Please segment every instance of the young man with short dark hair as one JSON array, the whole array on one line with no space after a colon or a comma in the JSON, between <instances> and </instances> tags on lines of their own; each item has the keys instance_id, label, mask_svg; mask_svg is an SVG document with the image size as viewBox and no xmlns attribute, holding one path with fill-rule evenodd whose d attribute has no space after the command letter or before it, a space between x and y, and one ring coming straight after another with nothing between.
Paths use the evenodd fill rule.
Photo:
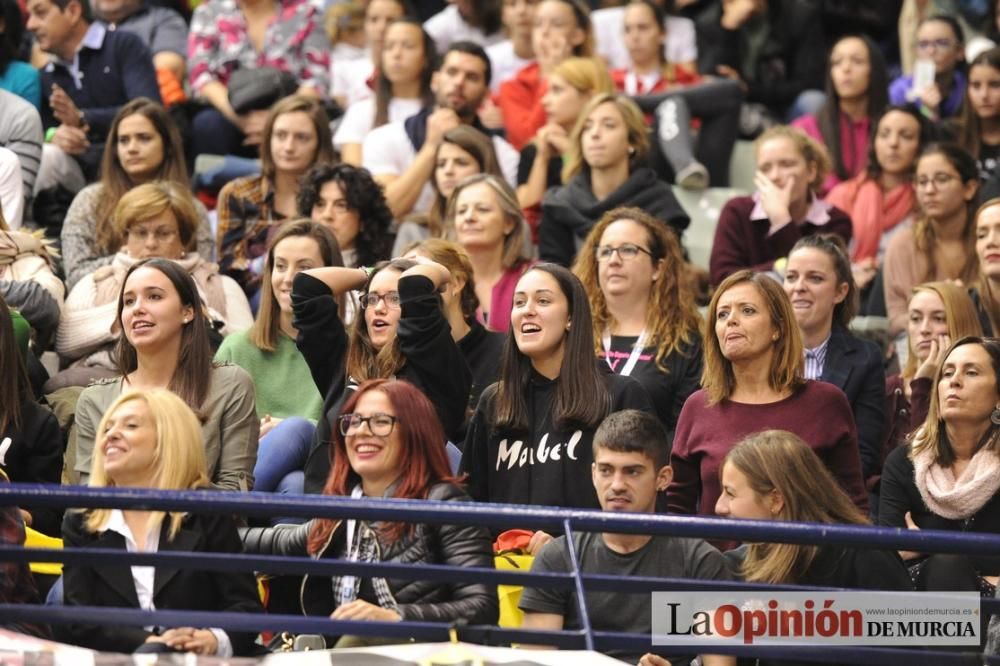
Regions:
<instances>
[{"instance_id":1,"label":"young man with short dark hair","mask_svg":"<svg viewBox=\"0 0 1000 666\"><path fill-rule=\"evenodd\" d=\"M637 410L625 410L609 415L594 434L592 478L603 511L631 513L655 513L656 495L670 484L672 471L669 465L670 445L666 432L655 415ZM676 537L605 533L576 533L574 540L581 571L588 574L619 575L625 578L642 577L732 580L722 553L703 540ZM651 634L651 595L647 592L634 594L588 590L586 600L591 626L598 631ZM578 627L575 596L571 591L525 587L519 606L525 612L523 629L554 630ZM559 537L545 545L533 561L532 572L565 573L572 571L564 537ZM655 665L686 663L675 659L669 662L657 655L611 652L612 656L634 662L641 658L643 664ZM727 656L702 655L704 666L735 665L735 659Z\"/></svg>"},{"instance_id":2,"label":"young man with short dark hair","mask_svg":"<svg viewBox=\"0 0 1000 666\"><path fill-rule=\"evenodd\" d=\"M434 175L436 153L446 131L463 124L471 125L485 134L490 134L477 117L478 109L488 95L492 68L490 61L482 47L470 42L459 41L452 44L442 58L438 69L432 76L431 87L435 97L435 106L425 108L402 123L389 123L371 131L364 140L362 151L363 165L385 189L386 198L395 218L400 219L410 213L427 213L434 198L430 182ZM514 187L520 154L508 143L496 135L492 140L497 159L506 180Z\"/></svg>"}]
</instances>

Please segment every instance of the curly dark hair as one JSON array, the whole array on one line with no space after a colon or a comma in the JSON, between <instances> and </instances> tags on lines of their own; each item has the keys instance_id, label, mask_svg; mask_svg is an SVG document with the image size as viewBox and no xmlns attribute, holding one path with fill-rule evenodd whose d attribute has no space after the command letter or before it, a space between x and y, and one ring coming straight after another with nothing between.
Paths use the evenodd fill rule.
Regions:
<instances>
[{"instance_id":1,"label":"curly dark hair","mask_svg":"<svg viewBox=\"0 0 1000 666\"><path fill-rule=\"evenodd\" d=\"M342 191L350 209L358 213L361 223L356 242L356 261L359 266L371 266L384 259L388 259L391 253L391 237L389 231L393 219L382 189L367 169L346 164L329 165L317 164L301 180L297 203L299 214L305 217L310 217L323 185L334 180Z\"/></svg>"}]
</instances>

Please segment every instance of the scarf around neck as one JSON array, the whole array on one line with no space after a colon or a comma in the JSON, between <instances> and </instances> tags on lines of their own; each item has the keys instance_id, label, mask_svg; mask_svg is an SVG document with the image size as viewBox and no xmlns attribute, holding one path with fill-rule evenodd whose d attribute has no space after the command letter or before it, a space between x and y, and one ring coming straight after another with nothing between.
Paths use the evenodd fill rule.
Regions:
<instances>
[{"instance_id":1,"label":"scarf around neck","mask_svg":"<svg viewBox=\"0 0 1000 666\"><path fill-rule=\"evenodd\" d=\"M984 448L975 453L960 477L955 479L953 467L943 467L935 461L935 450L928 448L913 456L914 475L917 488L925 504L933 513L951 520L964 520L978 512L1000 489L1000 456L994 451Z\"/></svg>"}]
</instances>

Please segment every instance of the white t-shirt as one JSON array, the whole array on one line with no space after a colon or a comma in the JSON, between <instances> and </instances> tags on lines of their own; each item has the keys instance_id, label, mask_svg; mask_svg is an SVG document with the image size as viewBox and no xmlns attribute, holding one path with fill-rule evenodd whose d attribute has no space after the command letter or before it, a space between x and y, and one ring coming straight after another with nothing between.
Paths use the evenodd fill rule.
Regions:
<instances>
[{"instance_id":1,"label":"white t-shirt","mask_svg":"<svg viewBox=\"0 0 1000 666\"><path fill-rule=\"evenodd\" d=\"M408 169L416 156L416 152L405 130L403 122L393 122L372 130L364 139L362 160L363 164L374 176L387 175L399 176ZM517 170L520 156L518 151L502 138L494 136L492 140L497 159L505 179L512 187L516 187ZM434 199L434 191L428 181L423 187L411 213L425 213L429 211Z\"/></svg>"},{"instance_id":2,"label":"white t-shirt","mask_svg":"<svg viewBox=\"0 0 1000 666\"><path fill-rule=\"evenodd\" d=\"M435 43L438 55L442 57L451 44L457 41L471 41L485 47L504 40L504 35L502 29L487 37L481 29L469 25L461 16L456 5L450 3L446 8L430 18L422 26Z\"/></svg>"},{"instance_id":3,"label":"white t-shirt","mask_svg":"<svg viewBox=\"0 0 1000 666\"><path fill-rule=\"evenodd\" d=\"M376 107L376 101L374 97L356 102L348 107L333 138L334 147L339 151L347 144L362 144L368 133L372 131ZM388 112L388 122L402 122L421 110L423 103L421 99L392 98L389 103Z\"/></svg>"},{"instance_id":4,"label":"white t-shirt","mask_svg":"<svg viewBox=\"0 0 1000 666\"><path fill-rule=\"evenodd\" d=\"M519 70L533 63L534 59L524 59L515 54L513 44L509 39L492 45L485 49L490 59L492 71L491 82L491 90L497 94L502 83L513 78Z\"/></svg>"},{"instance_id":5,"label":"white t-shirt","mask_svg":"<svg viewBox=\"0 0 1000 666\"><path fill-rule=\"evenodd\" d=\"M374 90L368 86L368 79L373 75L375 67L370 59L357 59L353 60L331 62L331 97L344 97L347 108L357 102L374 96Z\"/></svg>"},{"instance_id":6,"label":"white t-shirt","mask_svg":"<svg viewBox=\"0 0 1000 666\"><path fill-rule=\"evenodd\" d=\"M624 40L624 6L595 10L591 15L591 19L598 53L607 61L610 69L620 69L628 67L630 63L629 55ZM665 22L666 38L664 48L665 57L668 62L679 63L696 61L698 53L694 21L684 17L668 16Z\"/></svg>"}]
</instances>

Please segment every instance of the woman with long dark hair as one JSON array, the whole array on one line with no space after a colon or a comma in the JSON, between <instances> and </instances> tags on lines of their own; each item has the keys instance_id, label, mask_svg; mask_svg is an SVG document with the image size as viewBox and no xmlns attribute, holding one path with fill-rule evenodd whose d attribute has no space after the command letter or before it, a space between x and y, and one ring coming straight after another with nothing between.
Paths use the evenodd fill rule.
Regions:
<instances>
[{"instance_id":1,"label":"woman with long dark hair","mask_svg":"<svg viewBox=\"0 0 1000 666\"><path fill-rule=\"evenodd\" d=\"M855 176L836 185L825 197L826 201L849 215L852 223L851 255L855 280L861 290L867 289L881 266L889 239L896 233L908 227L918 211L913 178L918 156L930 137L931 126L914 105L888 106L874 121L868 147L867 167Z\"/></svg>"},{"instance_id":2,"label":"woman with long dark hair","mask_svg":"<svg viewBox=\"0 0 1000 666\"><path fill-rule=\"evenodd\" d=\"M362 144L366 135L373 129L391 122L401 122L420 111L424 107L434 104L433 94L430 87L432 75L436 68L436 55L433 42L417 20L405 17L393 21L386 30L375 78L375 94L373 98L358 101L348 107L333 138L334 147L340 154L342 162L357 166L362 165Z\"/></svg>"},{"instance_id":3,"label":"woman with long dark hair","mask_svg":"<svg viewBox=\"0 0 1000 666\"><path fill-rule=\"evenodd\" d=\"M993 48L979 54L970 64L968 76L969 80L962 109L954 124L957 131L957 140L977 161L980 180L986 181L995 173L1000 159L1000 48Z\"/></svg>"},{"instance_id":4,"label":"woman with long dark hair","mask_svg":"<svg viewBox=\"0 0 1000 666\"><path fill-rule=\"evenodd\" d=\"M888 104L888 76L885 61L877 44L866 35L849 35L839 39L830 51L827 72L824 104L815 115L809 114L796 119L792 124L828 147L833 166L819 190L821 196L842 181L849 180L864 170L869 154L869 138L873 122Z\"/></svg>"},{"instance_id":5,"label":"woman with long dark hair","mask_svg":"<svg viewBox=\"0 0 1000 666\"><path fill-rule=\"evenodd\" d=\"M202 417L202 431L209 478L219 489L248 490L253 486L252 471L257 453L258 421L255 411L253 382L244 370L235 366L213 364L208 330L209 324L195 281L184 268L167 259L154 258L135 263L125 274L119 296L114 326L121 330L115 354L119 376L90 385L81 393L76 409L76 470L85 483L90 472L95 443L101 434L97 426L109 408L125 391L163 388L171 390Z\"/></svg>"},{"instance_id":6,"label":"woman with long dark hair","mask_svg":"<svg viewBox=\"0 0 1000 666\"><path fill-rule=\"evenodd\" d=\"M584 287L574 275L561 266L545 263L533 266L521 277L515 289L513 309L498 382L484 392L470 424L463 453L461 471L468 474L469 494L478 501L588 508L599 508L590 477L593 434L606 415L624 409L653 410L648 395L636 380L616 374L595 360L593 333L589 303Z\"/></svg>"},{"instance_id":7,"label":"woman with long dark hair","mask_svg":"<svg viewBox=\"0 0 1000 666\"><path fill-rule=\"evenodd\" d=\"M186 188L189 184L182 139L174 122L160 104L145 98L138 98L122 106L112 122L102 160L100 181L86 187L77 194L67 213L61 232L61 249L69 288L99 267L109 265L124 244L124 239L115 225L111 215L122 196L136 185L157 180L169 181ZM199 217L196 244L185 249L196 250L207 262L212 259L215 244L204 206L196 201Z\"/></svg>"},{"instance_id":8,"label":"woman with long dark hair","mask_svg":"<svg viewBox=\"0 0 1000 666\"><path fill-rule=\"evenodd\" d=\"M971 285L977 277L978 260L975 249L976 230L973 206L979 183L976 161L959 145L948 143L935 143L926 147L918 159L915 180L917 198L921 209L915 224L893 236L888 245L883 266L886 302L890 334L895 336L905 328L906 303L914 286L927 281L958 279Z\"/></svg>"},{"instance_id":9,"label":"woman with long dark hair","mask_svg":"<svg viewBox=\"0 0 1000 666\"><path fill-rule=\"evenodd\" d=\"M5 396L0 402L0 447L4 454L0 459L0 472L13 482L60 484L62 469L62 437L58 422L50 410L35 401L25 365L25 357L18 345L10 311L4 299L0 295L0 395ZM49 535L58 535L61 510L49 508L29 508L20 512L27 525Z\"/></svg>"}]
</instances>

